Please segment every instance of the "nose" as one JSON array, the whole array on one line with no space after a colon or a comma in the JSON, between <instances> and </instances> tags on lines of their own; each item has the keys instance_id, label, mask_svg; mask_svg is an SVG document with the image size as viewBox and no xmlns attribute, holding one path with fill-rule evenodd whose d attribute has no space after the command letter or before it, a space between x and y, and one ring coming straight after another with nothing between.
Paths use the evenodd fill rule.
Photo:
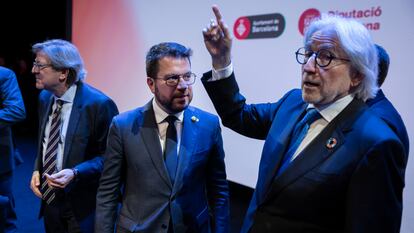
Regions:
<instances>
[{"instance_id":1,"label":"nose","mask_svg":"<svg viewBox=\"0 0 414 233\"><path fill-rule=\"evenodd\" d=\"M177 87L179 89L187 89L189 85L182 77L180 77Z\"/></svg>"},{"instance_id":2,"label":"nose","mask_svg":"<svg viewBox=\"0 0 414 233\"><path fill-rule=\"evenodd\" d=\"M314 53L303 66L303 69L305 72L312 73L316 72L316 57Z\"/></svg>"},{"instance_id":3,"label":"nose","mask_svg":"<svg viewBox=\"0 0 414 233\"><path fill-rule=\"evenodd\" d=\"M37 73L37 70L35 66L32 66L31 72L34 74L35 73Z\"/></svg>"}]
</instances>

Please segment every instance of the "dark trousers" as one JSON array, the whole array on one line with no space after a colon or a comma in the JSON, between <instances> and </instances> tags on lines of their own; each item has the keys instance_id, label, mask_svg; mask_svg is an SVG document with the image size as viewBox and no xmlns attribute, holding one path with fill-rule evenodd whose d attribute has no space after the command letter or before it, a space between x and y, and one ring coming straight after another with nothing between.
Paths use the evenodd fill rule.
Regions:
<instances>
[{"instance_id":1,"label":"dark trousers","mask_svg":"<svg viewBox=\"0 0 414 233\"><path fill-rule=\"evenodd\" d=\"M94 219L94 214L80 221L76 219L71 206L70 202L63 197L58 197L53 205L48 205L44 202L43 212L44 222L46 233L93 233Z\"/></svg>"},{"instance_id":2,"label":"dark trousers","mask_svg":"<svg viewBox=\"0 0 414 233\"><path fill-rule=\"evenodd\" d=\"M12 188L13 180L13 171L0 174L0 199L5 203L0 203L1 208L0 209L0 232L9 233L17 232L17 217L14 208L15 208L15 204L13 196Z\"/></svg>"}]
</instances>

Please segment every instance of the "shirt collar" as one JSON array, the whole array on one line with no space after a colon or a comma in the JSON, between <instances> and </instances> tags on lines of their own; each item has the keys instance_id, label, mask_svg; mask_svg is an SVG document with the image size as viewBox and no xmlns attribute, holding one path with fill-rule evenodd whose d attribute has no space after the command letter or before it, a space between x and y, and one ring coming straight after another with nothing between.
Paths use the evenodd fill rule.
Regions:
<instances>
[{"instance_id":1,"label":"shirt collar","mask_svg":"<svg viewBox=\"0 0 414 233\"><path fill-rule=\"evenodd\" d=\"M171 115L167 113L158 105L158 104L155 99L156 98L153 98L152 103L153 108L155 116L155 121L156 119L157 124L163 123L163 122L167 116ZM173 115L177 117L179 122L182 122L183 120L183 115L184 111L181 111L181 112L174 114Z\"/></svg>"},{"instance_id":2,"label":"shirt collar","mask_svg":"<svg viewBox=\"0 0 414 233\"><path fill-rule=\"evenodd\" d=\"M75 96L77 88L77 85L73 84L63 95L59 98L55 96L54 95L55 102L58 99L62 100L65 103L73 103Z\"/></svg>"},{"instance_id":3,"label":"shirt collar","mask_svg":"<svg viewBox=\"0 0 414 233\"><path fill-rule=\"evenodd\" d=\"M351 94L350 94L343 97L328 105L324 106L320 108L316 108L324 119L329 122L330 122L347 106L351 103L354 98L355 97ZM307 108L315 108L314 104L309 104Z\"/></svg>"}]
</instances>

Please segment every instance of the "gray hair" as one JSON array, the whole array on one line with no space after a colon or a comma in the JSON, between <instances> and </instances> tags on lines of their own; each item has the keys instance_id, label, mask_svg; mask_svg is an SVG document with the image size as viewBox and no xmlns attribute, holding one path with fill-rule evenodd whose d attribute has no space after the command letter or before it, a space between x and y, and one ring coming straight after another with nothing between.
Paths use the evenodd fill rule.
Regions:
<instances>
[{"instance_id":1,"label":"gray hair","mask_svg":"<svg viewBox=\"0 0 414 233\"><path fill-rule=\"evenodd\" d=\"M40 52L46 55L50 60L52 67L57 70L61 70L68 69L69 71L67 82L70 85L76 82L81 81L86 77L87 70L85 70L83 60L76 46L69 42L64 40L58 39L53 39L41 43L37 43L32 46L32 50L34 54Z\"/></svg>"},{"instance_id":2,"label":"gray hair","mask_svg":"<svg viewBox=\"0 0 414 233\"><path fill-rule=\"evenodd\" d=\"M305 33L304 40L305 45L309 44L314 33L318 31L329 31L335 33L341 47L348 57L353 71L363 76L362 83L355 89L354 93L357 98L364 100L375 97L376 93L378 90L377 82L378 62L377 52L371 36L365 26L355 20L336 16L331 16L323 14L321 18L311 23L311 24L307 29Z\"/></svg>"}]
</instances>

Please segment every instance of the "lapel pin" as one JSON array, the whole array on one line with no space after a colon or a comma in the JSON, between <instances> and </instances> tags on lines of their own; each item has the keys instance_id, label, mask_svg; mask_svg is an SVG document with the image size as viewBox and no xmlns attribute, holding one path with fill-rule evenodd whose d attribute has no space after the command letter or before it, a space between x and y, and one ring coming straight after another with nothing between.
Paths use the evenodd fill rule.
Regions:
<instances>
[{"instance_id":1,"label":"lapel pin","mask_svg":"<svg viewBox=\"0 0 414 233\"><path fill-rule=\"evenodd\" d=\"M337 139L332 137L328 139L326 145L327 148L330 149L334 148L337 144Z\"/></svg>"},{"instance_id":2,"label":"lapel pin","mask_svg":"<svg viewBox=\"0 0 414 233\"><path fill-rule=\"evenodd\" d=\"M196 116L192 116L191 119L192 122L198 122L199 120Z\"/></svg>"}]
</instances>

